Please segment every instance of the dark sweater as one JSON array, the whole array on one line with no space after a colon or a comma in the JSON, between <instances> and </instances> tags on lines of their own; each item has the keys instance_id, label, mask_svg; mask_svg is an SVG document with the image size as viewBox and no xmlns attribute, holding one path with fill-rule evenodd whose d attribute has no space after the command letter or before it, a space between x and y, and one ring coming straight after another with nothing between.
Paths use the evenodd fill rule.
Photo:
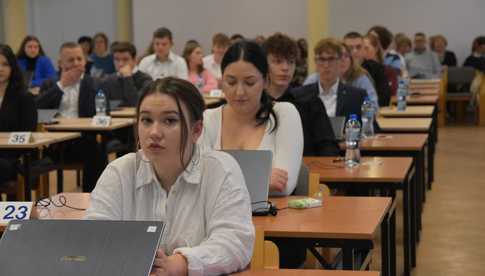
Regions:
<instances>
[{"instance_id":1,"label":"dark sweater","mask_svg":"<svg viewBox=\"0 0 485 276\"><path fill-rule=\"evenodd\" d=\"M109 100L121 100L121 106L135 106L141 93L144 86L151 82L151 78L149 75L138 70L137 72L130 77L125 78L116 74L114 74L108 77L102 82L100 86L105 92L108 96Z\"/></svg>"}]
</instances>

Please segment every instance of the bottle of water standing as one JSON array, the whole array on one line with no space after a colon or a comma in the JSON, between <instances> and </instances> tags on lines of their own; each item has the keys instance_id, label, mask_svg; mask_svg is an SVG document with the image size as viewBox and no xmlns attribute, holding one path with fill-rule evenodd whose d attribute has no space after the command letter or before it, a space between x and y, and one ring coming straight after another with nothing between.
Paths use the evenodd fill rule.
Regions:
<instances>
[{"instance_id":1,"label":"bottle of water standing","mask_svg":"<svg viewBox=\"0 0 485 276\"><path fill-rule=\"evenodd\" d=\"M346 152L345 153L345 167L351 168L357 166L360 162L360 157L359 142L360 138L361 126L357 116L358 115L352 114L349 118L345 125Z\"/></svg>"},{"instance_id":2,"label":"bottle of water standing","mask_svg":"<svg viewBox=\"0 0 485 276\"><path fill-rule=\"evenodd\" d=\"M400 79L398 83L397 100L397 109L398 111L402 111L406 110L407 103L406 102L407 91L406 82L404 79Z\"/></svg>"},{"instance_id":3,"label":"bottle of water standing","mask_svg":"<svg viewBox=\"0 0 485 276\"><path fill-rule=\"evenodd\" d=\"M365 138L370 138L374 136L374 124L375 112L375 108L369 98L370 97L366 97L363 103L361 108L362 116L362 137Z\"/></svg>"},{"instance_id":4,"label":"bottle of water standing","mask_svg":"<svg viewBox=\"0 0 485 276\"><path fill-rule=\"evenodd\" d=\"M95 97L95 101L96 115L102 115L102 116L106 115L106 105L107 103L105 94L103 90L101 89L99 89Z\"/></svg>"},{"instance_id":5,"label":"bottle of water standing","mask_svg":"<svg viewBox=\"0 0 485 276\"><path fill-rule=\"evenodd\" d=\"M198 89L201 93L204 86L204 80L202 76L197 76L197 81L196 79L195 85Z\"/></svg>"}]
</instances>

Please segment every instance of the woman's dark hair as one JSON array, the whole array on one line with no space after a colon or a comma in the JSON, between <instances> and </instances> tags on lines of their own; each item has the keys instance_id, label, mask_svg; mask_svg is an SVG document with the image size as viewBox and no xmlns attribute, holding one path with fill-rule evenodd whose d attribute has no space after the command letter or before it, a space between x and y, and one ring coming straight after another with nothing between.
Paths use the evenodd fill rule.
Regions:
<instances>
[{"instance_id":1,"label":"woman's dark hair","mask_svg":"<svg viewBox=\"0 0 485 276\"><path fill-rule=\"evenodd\" d=\"M0 55L5 57L11 69L8 86L7 87L5 97L10 97L9 93L14 93L25 92L26 88L23 75L21 70L19 66L14 53L12 49L8 45L4 44L0 44Z\"/></svg>"},{"instance_id":2,"label":"woman's dark hair","mask_svg":"<svg viewBox=\"0 0 485 276\"><path fill-rule=\"evenodd\" d=\"M198 89L191 83L185 80L173 77L167 77L162 79L158 79L145 86L137 104L136 111L135 138L138 146L139 137L137 129L140 116L140 110L141 104L146 97L150 95L157 94L167 95L171 97L175 100L180 116L181 126L180 147L180 160L183 167L185 170L186 166L183 159L188 141L188 129L189 127L186 122L186 116L188 115L189 122L192 123L203 120L203 114L205 107L205 102ZM186 108L189 114L184 114L182 107L182 103Z\"/></svg>"},{"instance_id":3,"label":"woman's dark hair","mask_svg":"<svg viewBox=\"0 0 485 276\"><path fill-rule=\"evenodd\" d=\"M250 63L255 66L262 75L263 79L267 79L268 71L268 65L265 51L256 42L248 41L240 41L229 47L224 56L221 63L221 70L223 75L227 66L233 63L241 60ZM273 100L264 89L260 101L261 105L256 114L257 126L262 125L271 119L270 118L272 115L274 119L274 125L271 131L277 130L278 124L278 119L273 108Z\"/></svg>"},{"instance_id":4,"label":"woman's dark hair","mask_svg":"<svg viewBox=\"0 0 485 276\"><path fill-rule=\"evenodd\" d=\"M39 52L38 56L45 56L45 53L43 49L39 39L36 36L28 35L23 40L17 52L17 58L20 59L24 58L28 58L28 57L25 51L26 44L31 41L36 41L39 46Z\"/></svg>"},{"instance_id":5,"label":"woman's dark hair","mask_svg":"<svg viewBox=\"0 0 485 276\"><path fill-rule=\"evenodd\" d=\"M195 49L200 48L201 48L201 45L195 40L191 40L187 41L184 48L182 57L185 59L188 68L190 71L190 56L194 51ZM204 70L203 64L199 64L197 67L197 73L200 75Z\"/></svg>"}]
</instances>

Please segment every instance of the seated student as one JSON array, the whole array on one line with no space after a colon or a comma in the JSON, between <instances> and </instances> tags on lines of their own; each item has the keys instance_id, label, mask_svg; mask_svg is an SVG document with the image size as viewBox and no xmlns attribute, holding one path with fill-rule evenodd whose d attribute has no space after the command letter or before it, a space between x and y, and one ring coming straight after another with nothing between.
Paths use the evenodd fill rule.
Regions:
<instances>
[{"instance_id":1,"label":"seated student","mask_svg":"<svg viewBox=\"0 0 485 276\"><path fill-rule=\"evenodd\" d=\"M308 44L305 38L301 38L297 40L297 54L295 71L292 82L291 82L290 86L293 87L297 87L302 86L304 82L308 75Z\"/></svg>"},{"instance_id":2,"label":"seated student","mask_svg":"<svg viewBox=\"0 0 485 276\"><path fill-rule=\"evenodd\" d=\"M412 51L412 41L403 33L398 33L395 38L396 50L398 53L404 57L407 54Z\"/></svg>"},{"instance_id":3,"label":"seated student","mask_svg":"<svg viewBox=\"0 0 485 276\"><path fill-rule=\"evenodd\" d=\"M85 55L86 62L85 71L86 74L90 74L90 71L94 62L91 60L91 56L93 49L93 41L91 37L87 36L80 36L77 42L82 47L84 55Z\"/></svg>"},{"instance_id":4,"label":"seated student","mask_svg":"<svg viewBox=\"0 0 485 276\"><path fill-rule=\"evenodd\" d=\"M452 67L458 66L457 65L457 61L455 53L446 49L447 45L447 41L445 37L442 35L437 35L430 37L430 49L437 54L440 61L441 65Z\"/></svg>"},{"instance_id":5,"label":"seated student","mask_svg":"<svg viewBox=\"0 0 485 276\"><path fill-rule=\"evenodd\" d=\"M296 60L298 52L296 42L288 36L280 33L277 33L267 38L263 46L266 52L269 68L267 91L270 96L277 102L289 102L295 105L300 115L302 126L303 127L304 147L303 156L335 156L339 153L332 127L322 102L318 100L317 96L309 97L301 97L292 91L290 84L294 74L296 65Z\"/></svg>"},{"instance_id":6,"label":"seated student","mask_svg":"<svg viewBox=\"0 0 485 276\"><path fill-rule=\"evenodd\" d=\"M188 80L198 88L201 93L205 94L209 94L211 90L216 89L218 85L216 78L213 76L211 72L203 67L203 53L202 49L200 45L197 41L193 40L189 40L186 44L183 53L183 58L185 59L189 71L188 76Z\"/></svg>"},{"instance_id":7,"label":"seated student","mask_svg":"<svg viewBox=\"0 0 485 276\"><path fill-rule=\"evenodd\" d=\"M295 107L291 103L279 102L274 103L265 90L266 80L268 72L268 65L265 53L259 45L254 42L244 41L232 45L225 54L221 66L223 75L222 90L228 103L215 109L209 109L204 112L204 131L200 142L205 150L236 149L242 150L247 149L271 150L273 154L273 166L270 185L270 195L290 195L295 189L300 166L302 161L303 145L303 135L300 117Z\"/></svg>"},{"instance_id":8,"label":"seated student","mask_svg":"<svg viewBox=\"0 0 485 276\"><path fill-rule=\"evenodd\" d=\"M171 49L173 46L173 40L171 31L168 29L163 27L156 30L153 34L152 45L151 49L154 53L147 56L142 59L139 64L139 69L152 77L152 79L156 79L165 77L172 76L184 79L188 79L188 71L186 63L183 58L173 53Z\"/></svg>"},{"instance_id":9,"label":"seated student","mask_svg":"<svg viewBox=\"0 0 485 276\"><path fill-rule=\"evenodd\" d=\"M59 62L61 73L59 81L48 88L36 98L37 107L41 109L58 109L61 116L67 118L90 117L95 116L95 102L96 86L93 78L84 73L85 67L85 59L80 45L73 42L65 42L60 49L60 60ZM82 139L71 143L70 145L66 147L64 155L66 160L75 159L84 163L83 178L83 192L89 192L93 189L97 179L107 163L107 158L106 153L101 152L98 146L95 135L83 133Z\"/></svg>"},{"instance_id":10,"label":"seated student","mask_svg":"<svg viewBox=\"0 0 485 276\"><path fill-rule=\"evenodd\" d=\"M229 39L224 33L218 33L213 36L212 41L212 54L208 55L203 58L203 65L205 69L209 70L216 79L220 83L222 78L221 67L221 62L224 55L227 49L231 43Z\"/></svg>"},{"instance_id":11,"label":"seated student","mask_svg":"<svg viewBox=\"0 0 485 276\"><path fill-rule=\"evenodd\" d=\"M344 116L348 118L351 114L355 114L361 117L361 106L367 94L365 90L346 85L340 80L342 56L343 54L341 45L338 40L331 38L327 38L319 41L314 49L316 69L319 74L319 79L317 83L306 85L296 89L294 93L309 96L313 95L318 96L323 103L329 117Z\"/></svg>"},{"instance_id":12,"label":"seated student","mask_svg":"<svg viewBox=\"0 0 485 276\"><path fill-rule=\"evenodd\" d=\"M111 74L116 71L114 66L113 57L110 53L108 48L109 42L107 35L103 33L98 33L94 35L93 40L94 45L93 52L90 57L93 63L90 73L93 77L103 77Z\"/></svg>"},{"instance_id":13,"label":"seated student","mask_svg":"<svg viewBox=\"0 0 485 276\"><path fill-rule=\"evenodd\" d=\"M392 83L388 77L389 76L386 72L386 67L383 63L384 61L383 56L383 52L379 41L377 37L371 34L365 36L363 40L364 60L363 66L368 68L373 71L378 73L380 81L387 83L387 86L381 85L382 90L378 92L379 102L379 106L388 106L390 103L392 91L391 83ZM394 69L390 69L395 82L397 83L398 74Z\"/></svg>"},{"instance_id":14,"label":"seated student","mask_svg":"<svg viewBox=\"0 0 485 276\"><path fill-rule=\"evenodd\" d=\"M56 78L56 71L50 59L46 56L38 38L34 36L26 36L22 42L20 47L17 53L17 59L21 69L24 74L27 86L32 87L40 87L45 80L54 79Z\"/></svg>"},{"instance_id":15,"label":"seated student","mask_svg":"<svg viewBox=\"0 0 485 276\"><path fill-rule=\"evenodd\" d=\"M476 38L475 38L472 45L472 51L471 55L467 57L463 65L464 66L472 67L482 72L485 72L485 36L480 36Z\"/></svg>"},{"instance_id":16,"label":"seated student","mask_svg":"<svg viewBox=\"0 0 485 276\"><path fill-rule=\"evenodd\" d=\"M416 33L414 40L414 52L408 53L405 57L410 78L414 78L427 79L438 78L440 77L441 69L441 65L439 61L438 57L434 52L427 50L427 41L425 33Z\"/></svg>"},{"instance_id":17,"label":"seated student","mask_svg":"<svg viewBox=\"0 0 485 276\"><path fill-rule=\"evenodd\" d=\"M406 64L404 57L396 51L393 47L393 42L394 38L393 35L386 27L377 25L370 28L368 34L375 35L378 39L382 48L383 52L383 57L384 59L383 64L392 68L396 70L398 74L403 77L407 77L408 75Z\"/></svg>"},{"instance_id":18,"label":"seated student","mask_svg":"<svg viewBox=\"0 0 485 276\"><path fill-rule=\"evenodd\" d=\"M141 93L143 87L152 80L150 76L137 69L136 62L136 48L131 42L118 42L113 46L112 51L115 65L117 73L109 76L101 82L100 86L105 92L110 100L121 100L121 106L135 106Z\"/></svg>"},{"instance_id":19,"label":"seated student","mask_svg":"<svg viewBox=\"0 0 485 276\"><path fill-rule=\"evenodd\" d=\"M91 196L91 202L86 214L86 219L117 220L156 220L165 222L165 231L150 275L215 275L228 274L246 268L251 258L255 234L252 221L250 200L242 172L236 161L228 154L218 151L201 152L196 143L202 131L204 102L200 94L192 84L184 80L168 77L154 82L146 88L140 99L137 108L136 130L139 149L136 153L130 153L110 163L101 176Z\"/></svg>"},{"instance_id":20,"label":"seated student","mask_svg":"<svg viewBox=\"0 0 485 276\"><path fill-rule=\"evenodd\" d=\"M22 72L17 62L15 55L10 47L4 44L0 44L0 132L27 131L35 131L37 123L37 110L35 107L33 96L27 92ZM18 158L19 157L16 153L0 151L0 187L13 187L17 175L17 171L16 167Z\"/></svg>"},{"instance_id":21,"label":"seated student","mask_svg":"<svg viewBox=\"0 0 485 276\"><path fill-rule=\"evenodd\" d=\"M355 63L351 53L350 47L341 42L342 51L343 55L342 54L341 67L340 78L347 84L353 87L357 88L364 89L377 110L378 110L379 106L378 101L378 97L370 76L368 72L364 69L359 64ZM305 82L305 84L317 83L319 79L319 73L315 73L310 75Z\"/></svg>"}]
</instances>

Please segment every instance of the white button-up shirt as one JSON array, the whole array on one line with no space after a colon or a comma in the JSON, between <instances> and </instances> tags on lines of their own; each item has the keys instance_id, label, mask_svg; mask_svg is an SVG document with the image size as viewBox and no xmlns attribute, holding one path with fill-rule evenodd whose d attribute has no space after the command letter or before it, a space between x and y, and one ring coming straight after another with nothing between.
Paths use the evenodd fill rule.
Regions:
<instances>
[{"instance_id":1,"label":"white button-up shirt","mask_svg":"<svg viewBox=\"0 0 485 276\"><path fill-rule=\"evenodd\" d=\"M204 68L208 70L216 79L222 79L221 64L216 63L214 59L214 55L212 54L203 58L203 64Z\"/></svg>"},{"instance_id":2,"label":"white button-up shirt","mask_svg":"<svg viewBox=\"0 0 485 276\"><path fill-rule=\"evenodd\" d=\"M73 85L67 86L62 86L59 80L57 83L58 86L63 93L59 108L59 112L62 117L69 118L78 118L79 115L78 110L79 106L79 102L80 84L82 80L84 75L82 75L79 81Z\"/></svg>"},{"instance_id":3,"label":"white button-up shirt","mask_svg":"<svg viewBox=\"0 0 485 276\"><path fill-rule=\"evenodd\" d=\"M339 81L337 78L337 80L334 85L333 85L329 91L324 91L324 90L321 84L320 80L318 81L319 93L319 97L322 101L326 109L328 117L335 117L336 115L337 101L337 96Z\"/></svg>"},{"instance_id":4,"label":"white button-up shirt","mask_svg":"<svg viewBox=\"0 0 485 276\"><path fill-rule=\"evenodd\" d=\"M185 60L181 57L171 52L170 52L168 57L166 61L161 61L157 58L156 54L149 55L142 59L139 65L139 70L151 76L154 80L170 76L184 79L188 79L188 69Z\"/></svg>"},{"instance_id":5,"label":"white button-up shirt","mask_svg":"<svg viewBox=\"0 0 485 276\"><path fill-rule=\"evenodd\" d=\"M110 163L100 177L94 190L91 195L91 203L86 215L86 219L121 220L145 220L164 221L165 227L160 245L167 254L181 253L188 259L189 275L216 275L225 274L244 269L251 260L255 233L252 218L250 199L241 169L235 160L226 153L215 151L204 153L193 158L186 169L178 178L167 194L157 179L152 166L140 152L130 153Z\"/></svg>"}]
</instances>

